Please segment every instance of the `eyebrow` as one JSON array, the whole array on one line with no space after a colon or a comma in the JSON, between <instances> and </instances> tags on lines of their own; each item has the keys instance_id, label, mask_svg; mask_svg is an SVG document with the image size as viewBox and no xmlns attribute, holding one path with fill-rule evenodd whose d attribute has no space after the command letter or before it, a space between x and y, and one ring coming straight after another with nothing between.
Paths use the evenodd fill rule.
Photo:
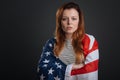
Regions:
<instances>
[{"instance_id":1,"label":"eyebrow","mask_svg":"<svg viewBox=\"0 0 120 80\"><path fill-rule=\"evenodd\" d=\"M70 16L73 17L79 17L77 16ZM61 16L64 17L69 17L67 16Z\"/></svg>"}]
</instances>

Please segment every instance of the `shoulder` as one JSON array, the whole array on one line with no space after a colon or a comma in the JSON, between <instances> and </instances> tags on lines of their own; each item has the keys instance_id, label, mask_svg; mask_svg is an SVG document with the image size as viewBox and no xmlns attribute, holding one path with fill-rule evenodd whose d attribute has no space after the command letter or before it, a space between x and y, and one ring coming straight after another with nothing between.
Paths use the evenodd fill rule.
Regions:
<instances>
[{"instance_id":1,"label":"shoulder","mask_svg":"<svg viewBox=\"0 0 120 80\"><path fill-rule=\"evenodd\" d=\"M90 42L96 39L95 38L93 35L89 34L86 33L84 36L83 41L87 41Z\"/></svg>"},{"instance_id":2,"label":"shoulder","mask_svg":"<svg viewBox=\"0 0 120 80\"><path fill-rule=\"evenodd\" d=\"M55 43L56 41L55 37L52 37L50 38L45 42L50 43Z\"/></svg>"},{"instance_id":3,"label":"shoulder","mask_svg":"<svg viewBox=\"0 0 120 80\"><path fill-rule=\"evenodd\" d=\"M87 37L91 40L95 39L94 35L90 34L87 34L86 32L85 37Z\"/></svg>"},{"instance_id":4,"label":"shoulder","mask_svg":"<svg viewBox=\"0 0 120 80\"><path fill-rule=\"evenodd\" d=\"M97 39L94 37L96 36L89 34L86 33L83 39L84 40L89 40L91 42Z\"/></svg>"},{"instance_id":5,"label":"shoulder","mask_svg":"<svg viewBox=\"0 0 120 80\"><path fill-rule=\"evenodd\" d=\"M54 44L56 41L55 37L52 37L48 39L45 43L44 48L52 48L53 49L54 48Z\"/></svg>"},{"instance_id":6,"label":"shoulder","mask_svg":"<svg viewBox=\"0 0 120 80\"><path fill-rule=\"evenodd\" d=\"M86 33L84 37L82 42L83 42L84 47L88 49L88 50L92 49L93 46L97 44L97 42L94 36L90 34L88 34Z\"/></svg>"}]
</instances>

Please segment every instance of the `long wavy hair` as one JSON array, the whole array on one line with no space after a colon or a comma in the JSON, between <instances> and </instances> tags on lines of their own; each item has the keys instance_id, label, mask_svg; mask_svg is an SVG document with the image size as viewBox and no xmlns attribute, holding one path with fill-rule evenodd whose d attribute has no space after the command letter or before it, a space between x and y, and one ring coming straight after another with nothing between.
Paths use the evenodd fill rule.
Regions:
<instances>
[{"instance_id":1,"label":"long wavy hair","mask_svg":"<svg viewBox=\"0 0 120 80\"><path fill-rule=\"evenodd\" d=\"M72 44L76 57L75 55L76 59L76 62L74 63L80 63L84 62L84 55L82 41L83 38L85 33L84 24L84 19L83 14L79 7L79 5L74 2L71 2L63 4L57 11L56 14L56 25L55 34L56 42L54 48L54 53L56 56L60 56L59 55L62 50L64 46L66 37L65 38L65 33L62 29L61 20L62 20L63 12L64 10L69 9L75 9L79 14L79 22L77 30L73 33L72 38Z\"/></svg>"}]
</instances>

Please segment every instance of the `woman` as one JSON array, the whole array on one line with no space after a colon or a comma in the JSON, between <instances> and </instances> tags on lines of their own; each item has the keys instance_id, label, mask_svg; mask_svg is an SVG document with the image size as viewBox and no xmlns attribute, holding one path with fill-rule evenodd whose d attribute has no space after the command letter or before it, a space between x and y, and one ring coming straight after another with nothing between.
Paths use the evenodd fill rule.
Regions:
<instances>
[{"instance_id":1,"label":"woman","mask_svg":"<svg viewBox=\"0 0 120 80\"><path fill-rule=\"evenodd\" d=\"M38 78L41 80L98 80L98 63L99 57L98 44L94 36L85 33L84 24L84 20L83 15L79 7L79 5L73 2L70 2L65 4L59 8L56 14L56 24L55 37L48 40L45 45L42 52L38 65Z\"/></svg>"}]
</instances>

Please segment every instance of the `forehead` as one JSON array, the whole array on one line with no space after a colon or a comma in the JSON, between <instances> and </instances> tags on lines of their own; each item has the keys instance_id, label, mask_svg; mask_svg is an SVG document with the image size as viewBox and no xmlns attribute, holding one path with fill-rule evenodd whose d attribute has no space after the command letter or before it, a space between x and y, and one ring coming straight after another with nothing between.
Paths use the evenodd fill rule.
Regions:
<instances>
[{"instance_id":1,"label":"forehead","mask_svg":"<svg viewBox=\"0 0 120 80\"><path fill-rule=\"evenodd\" d=\"M77 10L73 8L69 9L65 9L63 12L63 16L80 16L77 14L79 14Z\"/></svg>"}]
</instances>

